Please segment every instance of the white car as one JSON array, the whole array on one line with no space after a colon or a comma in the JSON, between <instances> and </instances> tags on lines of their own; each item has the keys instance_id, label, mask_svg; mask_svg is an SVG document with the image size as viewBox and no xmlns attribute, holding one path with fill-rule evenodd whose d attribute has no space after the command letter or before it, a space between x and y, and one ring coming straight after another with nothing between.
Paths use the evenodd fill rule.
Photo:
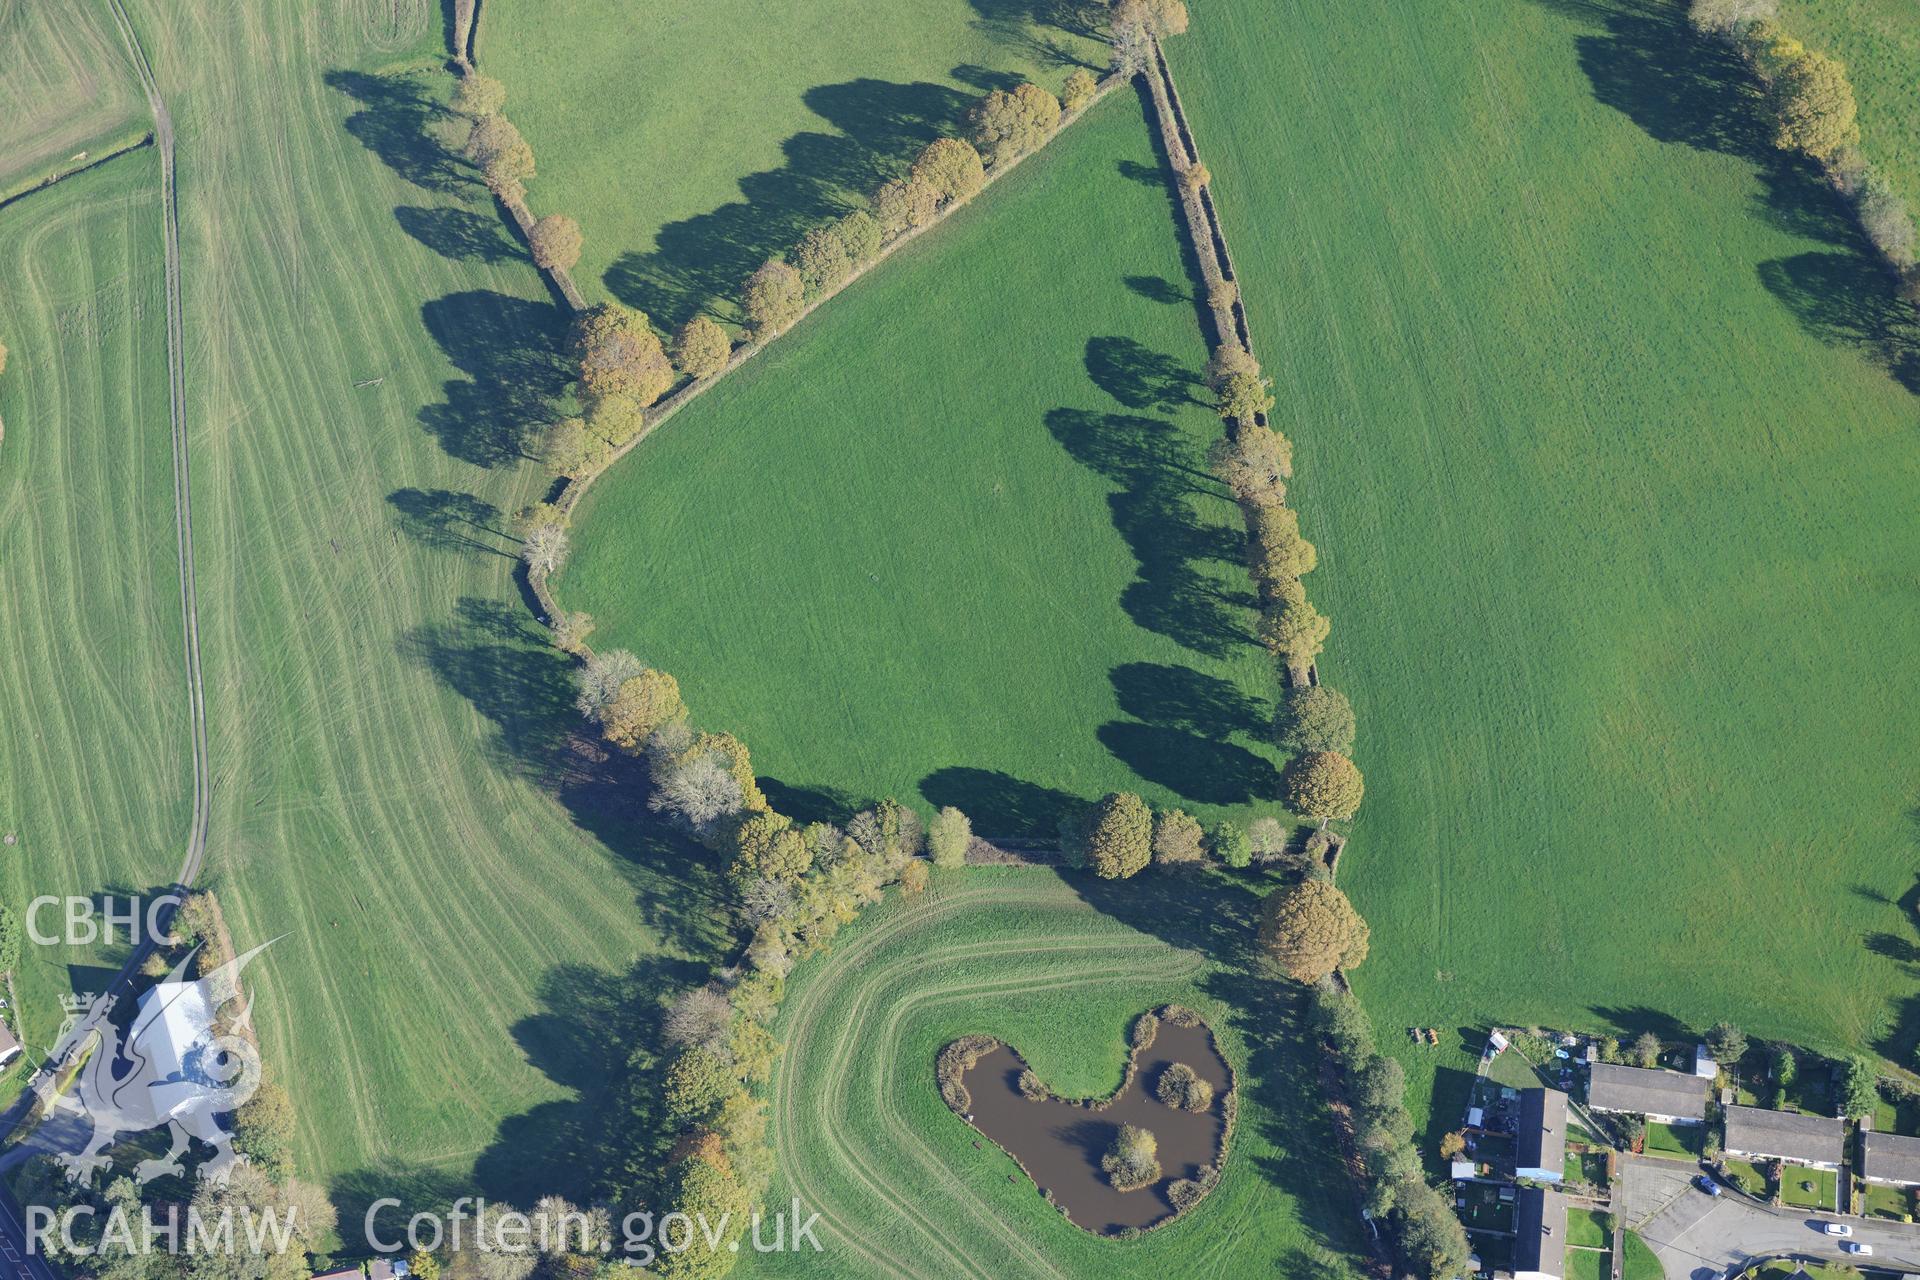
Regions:
<instances>
[{"instance_id":1,"label":"white car","mask_svg":"<svg viewBox=\"0 0 1920 1280\"><path fill-rule=\"evenodd\" d=\"M1854 1255L1869 1256L1873 1254L1873 1246L1850 1240L1842 1241L1841 1249L1847 1253Z\"/></svg>"},{"instance_id":2,"label":"white car","mask_svg":"<svg viewBox=\"0 0 1920 1280\"><path fill-rule=\"evenodd\" d=\"M1823 1230L1827 1235L1841 1237L1851 1237L1852 1233L1851 1225L1830 1221L1823 1224Z\"/></svg>"}]
</instances>

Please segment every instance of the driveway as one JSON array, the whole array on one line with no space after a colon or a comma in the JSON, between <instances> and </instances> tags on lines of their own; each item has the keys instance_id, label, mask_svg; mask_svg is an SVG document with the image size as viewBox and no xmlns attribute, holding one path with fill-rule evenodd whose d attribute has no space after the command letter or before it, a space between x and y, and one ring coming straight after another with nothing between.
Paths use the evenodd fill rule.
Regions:
<instances>
[{"instance_id":1,"label":"driveway","mask_svg":"<svg viewBox=\"0 0 1920 1280\"><path fill-rule=\"evenodd\" d=\"M1729 1191L1714 1198L1690 1184L1699 1168L1686 1162L1623 1155L1621 1211L1624 1225L1640 1234L1659 1257L1667 1280L1696 1280L1724 1276L1730 1268L1754 1258L1788 1255L1831 1261L1855 1261L1840 1249L1840 1238L1824 1235L1820 1225L1829 1220L1846 1221L1853 1229L1853 1240L1873 1247L1872 1263L1896 1270L1920 1272L1920 1226L1877 1220L1818 1215L1806 1210L1771 1208Z\"/></svg>"}]
</instances>

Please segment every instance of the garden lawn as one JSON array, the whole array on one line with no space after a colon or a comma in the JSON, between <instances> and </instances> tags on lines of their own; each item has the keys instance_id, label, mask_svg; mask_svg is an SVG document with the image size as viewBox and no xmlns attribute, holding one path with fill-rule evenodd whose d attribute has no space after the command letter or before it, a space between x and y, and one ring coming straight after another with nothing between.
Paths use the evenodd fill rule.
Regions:
<instances>
[{"instance_id":1,"label":"garden lawn","mask_svg":"<svg viewBox=\"0 0 1920 1280\"><path fill-rule=\"evenodd\" d=\"M1784 28L1809 46L1843 60L1856 92L1863 149L1912 209L1920 209L1920 108L1915 105L1913 87L1920 74L1920 32L1911 5L1902 0L1784 0L1779 18Z\"/></svg>"},{"instance_id":2,"label":"garden lawn","mask_svg":"<svg viewBox=\"0 0 1920 1280\"><path fill-rule=\"evenodd\" d=\"M1607 1214L1596 1210L1573 1208L1568 1210L1567 1244L1576 1246L1606 1248L1612 1235L1607 1225Z\"/></svg>"},{"instance_id":3,"label":"garden lawn","mask_svg":"<svg viewBox=\"0 0 1920 1280\"><path fill-rule=\"evenodd\" d=\"M1808 1168L1789 1164L1783 1169L1780 1188L1781 1199L1786 1205L1834 1211L1837 1207L1837 1177L1833 1171ZM1803 1183L1811 1183L1812 1190L1803 1188Z\"/></svg>"},{"instance_id":4,"label":"garden lawn","mask_svg":"<svg viewBox=\"0 0 1920 1280\"><path fill-rule=\"evenodd\" d=\"M1641 1236L1633 1232L1625 1232L1624 1239L1623 1280L1663 1280L1664 1270L1657 1255Z\"/></svg>"},{"instance_id":5,"label":"garden lawn","mask_svg":"<svg viewBox=\"0 0 1920 1280\"><path fill-rule=\"evenodd\" d=\"M615 297L674 327L705 307L731 318L739 286L766 257L790 249L807 228L837 215L900 170L935 135L963 131L966 110L985 90L1030 78L1057 94L1071 69L1082 63L1103 70L1107 51L1084 35L1032 19L1033 6L974 0L896 0L880 12L860 0L803 0L772 6L752 0L666 0L639 13L625 0L575 0L560 9L541 0L488 0L481 17L479 64L508 87L508 113L529 139L540 166L528 200L538 213L567 213L580 221L586 243L575 277L590 298Z\"/></svg>"},{"instance_id":6,"label":"garden lawn","mask_svg":"<svg viewBox=\"0 0 1920 1280\"><path fill-rule=\"evenodd\" d=\"M573 522L574 561L555 584L562 605L594 615L596 649L626 647L676 675L697 722L741 735L780 808L812 817L880 796L965 809L983 834L1052 834L1063 803L1123 788L1207 814L1275 808L1278 757L1262 743L1275 685L1271 662L1254 643L1240 513L1204 469L1204 448L1221 430L1196 381L1206 358L1165 185L1135 96L1118 92L965 209L891 258L663 426L590 489Z\"/></svg>"},{"instance_id":7,"label":"garden lawn","mask_svg":"<svg viewBox=\"0 0 1920 1280\"><path fill-rule=\"evenodd\" d=\"M6 50L6 74L0 77L0 201L57 172L131 142L151 126L110 9L105 4L51 5L18 0L0 6L0 49Z\"/></svg>"},{"instance_id":8,"label":"garden lawn","mask_svg":"<svg viewBox=\"0 0 1920 1280\"><path fill-rule=\"evenodd\" d=\"M172 881L186 844L191 783L167 400L158 162L151 151L124 156L0 209L0 338L10 350L0 384L0 559L7 585L0 595L0 790L0 884L15 918L24 924L28 902L39 895L142 894ZM125 958L126 947L28 944L13 983L19 998L10 1018L27 1053L0 1079L0 1095L11 1095L54 1043L64 1014L59 997L77 985L100 989ZM41 931L64 932L58 905L38 916Z\"/></svg>"},{"instance_id":9,"label":"garden lawn","mask_svg":"<svg viewBox=\"0 0 1920 1280\"><path fill-rule=\"evenodd\" d=\"M1565 1256L1566 1280L1611 1280L1611 1254L1606 1250L1569 1248Z\"/></svg>"},{"instance_id":10,"label":"garden lawn","mask_svg":"<svg viewBox=\"0 0 1920 1280\"><path fill-rule=\"evenodd\" d=\"M571 686L566 662L542 641L512 582L514 543L496 530L548 483L511 448L517 400L551 383L555 311L536 273L505 244L486 192L421 134L451 82L439 66L440 8L420 0L354 0L318 9L290 0L263 0L239 16L222 0L130 6L178 128L180 227L199 611L213 783L205 883L219 889L238 945L279 939L248 974L267 1067L294 1095L300 1174L334 1191L351 1251L365 1196L529 1198L550 1190L584 1195L607 1122L600 1103L643 1041L624 1022L704 968L717 946L699 863L636 824L625 783L569 749ZM142 716L146 751L171 762L186 733L176 715ZM44 672L53 706L99 676L77 664ZM143 405L143 447L165 452L165 402ZM163 654L180 644L170 586L156 588ZM60 638L81 653L107 621L93 612ZM69 535L104 544L120 501ZM406 232L425 225L463 231L436 252ZM164 534L142 557L172 556L171 512ZM172 859L184 820L160 823ZM45 590L73 591L48 564ZM155 301L144 317L157 335L164 319ZM169 785L185 800L184 767Z\"/></svg>"},{"instance_id":11,"label":"garden lawn","mask_svg":"<svg viewBox=\"0 0 1920 1280\"><path fill-rule=\"evenodd\" d=\"M1256 899L1247 887L1213 875L1117 884L1039 869L979 868L935 873L932 890L917 899L895 892L793 974L775 1034L786 1046L771 1091L776 1173L768 1204L800 1203L820 1216L823 1251L744 1257L743 1275L1029 1276L1306 1275L1336 1280L1355 1274L1337 1253L1360 1248L1350 1186L1338 1163L1298 992L1246 977L1237 968ZM1040 1198L1013 1160L945 1107L933 1073L937 1051L962 1033L989 1033L1013 1045L1052 1088L1065 1095L1106 1095L1122 1082L1129 1027L1140 1012L1169 1001L1187 1004L1207 1018L1239 1080L1238 1118L1221 1182L1189 1215L1133 1241L1101 1238L1070 1224Z\"/></svg>"},{"instance_id":12,"label":"garden lawn","mask_svg":"<svg viewBox=\"0 0 1920 1280\"><path fill-rule=\"evenodd\" d=\"M1309 586L1334 623L1320 675L1355 701L1368 791L1340 877L1373 928L1371 957L1354 978L1377 1024L1652 1029L1672 1039L1727 1018L1754 1035L1825 1047L1870 1045L1906 1062L1920 1030L1900 963L1914 930L1899 903L1914 883L1916 782L1907 728L1920 710L1920 621L1905 566L1920 562L1920 400L1888 368L1916 383L1912 330L1840 206L1815 178L1781 160L1741 98L1737 67L1687 43L1678 4L1449 0L1416 10L1382 0L1196 7L1193 33L1167 45L1245 287L1252 331L1298 451L1292 498L1321 557ZM1469 1053L1413 1051L1385 1036L1433 1106L1428 1142L1453 1123Z\"/></svg>"},{"instance_id":13,"label":"garden lawn","mask_svg":"<svg viewBox=\"0 0 1920 1280\"><path fill-rule=\"evenodd\" d=\"M1864 1195L1866 1210L1871 1215L1900 1220L1913 1212L1913 1198L1910 1189L1867 1183Z\"/></svg>"},{"instance_id":14,"label":"garden lawn","mask_svg":"<svg viewBox=\"0 0 1920 1280\"><path fill-rule=\"evenodd\" d=\"M1646 1124L1645 1145L1646 1154L1666 1157L1697 1158L1701 1150L1702 1126L1673 1126L1656 1122Z\"/></svg>"}]
</instances>

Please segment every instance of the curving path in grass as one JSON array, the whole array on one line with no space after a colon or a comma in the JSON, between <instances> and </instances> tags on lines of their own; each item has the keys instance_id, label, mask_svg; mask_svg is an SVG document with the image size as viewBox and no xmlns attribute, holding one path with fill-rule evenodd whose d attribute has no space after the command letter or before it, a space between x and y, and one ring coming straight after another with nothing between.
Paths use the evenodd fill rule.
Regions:
<instances>
[{"instance_id":1,"label":"curving path in grass","mask_svg":"<svg viewBox=\"0 0 1920 1280\"><path fill-rule=\"evenodd\" d=\"M777 1168L769 1206L800 1200L802 1218L817 1211L823 1253L756 1255L748 1270L766 1274L830 1267L835 1276L982 1277L1157 1274L1198 1265L1225 1274L1346 1275L1301 1217L1342 1233L1346 1219L1320 1200L1320 1185L1337 1183L1314 1100L1300 1095L1284 1121L1270 1112L1272 1089L1303 1077L1283 1070L1255 1091L1234 1145L1220 1189L1178 1222L1133 1241L1096 1238L1059 1217L1010 1158L946 1109L932 1070L938 1047L965 1031L987 1032L1019 1044L1033 1068L1064 1094L1104 1094L1119 1085L1126 1061L1126 1029L1141 1008L1171 1000L1192 1004L1218 1026L1238 1016L1218 997L1233 976L1181 939L1135 928L1099 906L1101 887L1043 869L979 869L941 875L923 898L892 895L793 978L776 1034L785 1045L771 1090ZM1244 891L1210 882L1133 884L1145 903L1157 892L1196 905ZM1251 1057L1271 1068L1272 1059L1228 1030L1221 1046L1238 1068ZM1297 1148L1282 1170L1261 1131L1283 1125ZM1310 1201L1289 1193L1313 1187Z\"/></svg>"}]
</instances>

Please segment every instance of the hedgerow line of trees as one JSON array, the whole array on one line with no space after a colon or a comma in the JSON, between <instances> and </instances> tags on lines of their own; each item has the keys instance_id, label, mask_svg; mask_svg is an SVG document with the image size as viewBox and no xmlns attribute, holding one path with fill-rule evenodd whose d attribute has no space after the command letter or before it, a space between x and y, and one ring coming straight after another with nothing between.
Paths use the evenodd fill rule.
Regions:
<instances>
[{"instance_id":1,"label":"hedgerow line of trees","mask_svg":"<svg viewBox=\"0 0 1920 1280\"><path fill-rule=\"evenodd\" d=\"M1364 795L1364 778L1351 756L1357 726L1349 701L1319 682L1314 663L1330 632L1330 621L1309 602L1302 580L1317 564L1317 552L1285 498L1293 472L1293 444L1266 420L1276 403L1271 383L1247 346L1243 299L1225 261L1225 240L1210 198L1211 175L1191 137L1175 124L1177 89L1151 31L1140 55L1174 172L1179 204L1207 289L1218 341L1206 374L1227 432L1210 449L1209 463L1239 504L1245 522L1247 566L1259 601L1258 637L1285 676L1275 740L1293 755L1282 777L1284 802L1294 814L1320 821L1294 883L1272 891L1263 906L1257 952L1275 976L1299 982L1312 991L1315 1021L1353 1105L1353 1152L1368 1174L1365 1210L1385 1231L1401 1268L1430 1278L1463 1273L1471 1247L1447 1197L1427 1183L1404 1101L1405 1075L1398 1062L1375 1051L1369 1022L1343 975L1367 957L1370 928L1331 878L1329 821L1352 819Z\"/></svg>"},{"instance_id":2,"label":"hedgerow line of trees","mask_svg":"<svg viewBox=\"0 0 1920 1280\"><path fill-rule=\"evenodd\" d=\"M1760 84L1775 124L1774 144L1782 150L1801 154L1818 164L1836 189L1846 196L1862 230L1900 282L1900 292L1908 301L1920 303L1920 271L1915 270L1920 244L1910 210L1862 151L1856 98L1844 64L1825 53L1808 48L1779 25L1777 0L1691 0L1687 17L1698 32L1720 38L1735 50Z\"/></svg>"},{"instance_id":3,"label":"hedgerow line of trees","mask_svg":"<svg viewBox=\"0 0 1920 1280\"><path fill-rule=\"evenodd\" d=\"M462 60L462 71L450 104L451 111L469 123L461 153L480 170L484 184L511 216L527 242L535 264L551 278L573 312L587 308L569 273L580 257L583 241L577 221L560 213L535 219L525 203L525 182L535 176L536 162L531 146L505 113L506 89L497 79L481 74Z\"/></svg>"}]
</instances>

